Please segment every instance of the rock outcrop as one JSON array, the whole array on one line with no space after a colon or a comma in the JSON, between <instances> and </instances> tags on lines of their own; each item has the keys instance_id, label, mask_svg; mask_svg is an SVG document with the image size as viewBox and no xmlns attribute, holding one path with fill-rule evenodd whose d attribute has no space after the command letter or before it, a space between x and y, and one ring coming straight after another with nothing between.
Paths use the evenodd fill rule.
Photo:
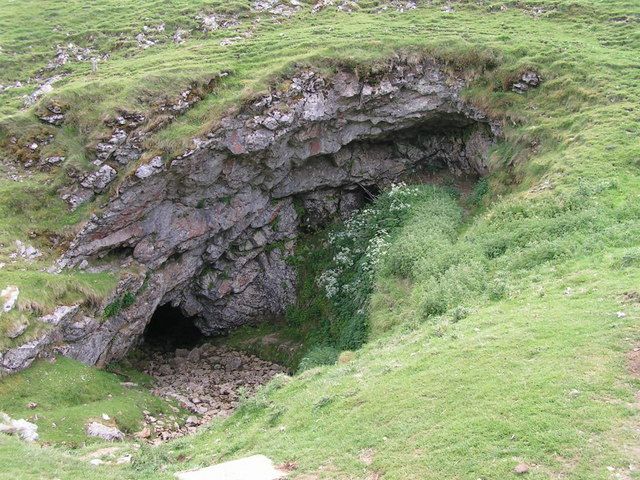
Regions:
<instances>
[{"instance_id":1,"label":"rock outcrop","mask_svg":"<svg viewBox=\"0 0 640 480\"><path fill-rule=\"evenodd\" d=\"M138 272L137 286L127 290L136 300L109 319L91 324L92 331L58 348L68 355L91 364L101 364L123 355L141 336L157 306L169 303L180 308L205 335L213 335L243 324L261 322L282 314L295 295L295 272L287 262L301 229L314 227L337 215L346 215L366 202L369 193L424 171L445 168L454 174L482 175L489 171L487 151L500 132L499 126L459 95L467 82L463 76L451 73L432 60L415 63L398 62L364 79L346 70L328 78L307 70L222 119L204 138L195 140L193 149L175 158L155 158L124 179L100 216L94 216L82 229L61 261L61 267L72 268L109 255ZM139 138L133 130L128 138Z\"/></svg>"},{"instance_id":2,"label":"rock outcrop","mask_svg":"<svg viewBox=\"0 0 640 480\"><path fill-rule=\"evenodd\" d=\"M37 432L38 426L23 419L13 419L3 412L0 412L0 433L17 436L23 440L29 442L33 442L37 440L39 436Z\"/></svg>"}]
</instances>

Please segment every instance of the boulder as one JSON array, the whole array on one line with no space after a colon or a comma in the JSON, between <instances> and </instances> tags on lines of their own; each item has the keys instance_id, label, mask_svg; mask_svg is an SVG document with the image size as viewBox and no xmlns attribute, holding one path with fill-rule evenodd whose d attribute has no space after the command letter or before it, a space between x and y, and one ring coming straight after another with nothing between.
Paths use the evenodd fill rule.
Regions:
<instances>
[{"instance_id":1,"label":"boulder","mask_svg":"<svg viewBox=\"0 0 640 480\"><path fill-rule=\"evenodd\" d=\"M3 312L8 312L12 310L18 298L19 294L19 289L17 286L9 285L0 292L0 301L3 305Z\"/></svg>"},{"instance_id":2,"label":"boulder","mask_svg":"<svg viewBox=\"0 0 640 480\"><path fill-rule=\"evenodd\" d=\"M188 472L180 472L175 475L180 480L209 480L213 479L220 480L277 480L285 478L287 473L275 467L270 459L263 455L256 455L243 458Z\"/></svg>"},{"instance_id":3,"label":"boulder","mask_svg":"<svg viewBox=\"0 0 640 480\"><path fill-rule=\"evenodd\" d=\"M37 425L23 419L15 420L10 418L7 414L0 412L0 433L11 435L16 435L28 442L35 442L38 438Z\"/></svg>"},{"instance_id":4,"label":"boulder","mask_svg":"<svg viewBox=\"0 0 640 480\"><path fill-rule=\"evenodd\" d=\"M95 421L88 424L86 428L86 432L88 436L96 437L101 438L107 441L120 441L124 440L124 435L118 428L105 425L101 423Z\"/></svg>"},{"instance_id":5,"label":"boulder","mask_svg":"<svg viewBox=\"0 0 640 480\"><path fill-rule=\"evenodd\" d=\"M7 373L13 373L28 367L43 350L49 345L51 341L48 335L46 334L19 346L5 351L0 359L0 371L3 371Z\"/></svg>"},{"instance_id":6,"label":"boulder","mask_svg":"<svg viewBox=\"0 0 640 480\"><path fill-rule=\"evenodd\" d=\"M103 191L109 183L110 183L117 177L117 171L108 165L102 165L99 170L88 175L81 183L82 186L88 189L92 189L97 192Z\"/></svg>"}]
</instances>

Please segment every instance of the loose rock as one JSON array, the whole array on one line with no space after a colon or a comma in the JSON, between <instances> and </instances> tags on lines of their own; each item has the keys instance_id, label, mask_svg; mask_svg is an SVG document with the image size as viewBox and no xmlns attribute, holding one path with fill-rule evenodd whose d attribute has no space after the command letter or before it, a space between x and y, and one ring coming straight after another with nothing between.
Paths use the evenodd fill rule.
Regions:
<instances>
[{"instance_id":1,"label":"loose rock","mask_svg":"<svg viewBox=\"0 0 640 480\"><path fill-rule=\"evenodd\" d=\"M0 433L11 435L16 435L28 442L35 442L38 438L37 427L38 426L23 419L15 420L10 418L7 414L0 412Z\"/></svg>"},{"instance_id":2,"label":"loose rock","mask_svg":"<svg viewBox=\"0 0 640 480\"><path fill-rule=\"evenodd\" d=\"M136 367L156 378L156 385L152 392L164 398L176 400L185 408L195 414L187 418L184 427L174 426L175 422L165 417L161 419L145 413L145 429L137 434L141 438L147 438L151 436L150 426L153 426L156 435L163 439L169 439L193 433L199 425L205 424L217 417L224 417L230 415L240 402L242 395L252 396L258 388L272 379L275 375L286 373L283 367L247 354L229 349L222 346L204 345L190 350L180 348L174 352L143 350L145 356Z\"/></svg>"},{"instance_id":3,"label":"loose rock","mask_svg":"<svg viewBox=\"0 0 640 480\"><path fill-rule=\"evenodd\" d=\"M120 441L124 439L124 435L118 428L105 425L98 422L92 422L87 425L86 431L87 435L94 437L98 437L108 441Z\"/></svg>"},{"instance_id":4,"label":"loose rock","mask_svg":"<svg viewBox=\"0 0 640 480\"><path fill-rule=\"evenodd\" d=\"M8 286L0 292L0 300L3 304L3 311L8 312L12 310L18 298L19 294L19 287L11 285Z\"/></svg>"},{"instance_id":5,"label":"loose rock","mask_svg":"<svg viewBox=\"0 0 640 480\"><path fill-rule=\"evenodd\" d=\"M527 91L531 88L535 88L539 85L541 81L540 76L536 72L532 71L527 71L522 74L519 80L513 83L511 89L515 92L519 93L523 93Z\"/></svg>"}]
</instances>

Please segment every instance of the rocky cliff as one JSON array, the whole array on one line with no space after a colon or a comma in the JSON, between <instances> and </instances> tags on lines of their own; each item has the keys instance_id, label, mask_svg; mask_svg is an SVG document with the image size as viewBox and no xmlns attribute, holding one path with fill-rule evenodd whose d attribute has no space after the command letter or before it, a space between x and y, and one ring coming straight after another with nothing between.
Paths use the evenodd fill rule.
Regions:
<instances>
[{"instance_id":1,"label":"rocky cliff","mask_svg":"<svg viewBox=\"0 0 640 480\"><path fill-rule=\"evenodd\" d=\"M94 319L79 311L67 312L50 334L19 359L30 361L31 355L51 348L87 363L102 364L125 354L138 341L156 308L167 303L177 306L208 336L245 324L266 321L281 314L295 296L295 273L285 259L292 254L299 231L321 225L337 215L345 215L361 206L373 192L401 179L419 176L420 171L445 168L455 175L466 174L482 175L488 172L487 151L499 134L499 125L460 97L467 80L462 74L452 73L433 61L414 63L398 62L364 79L350 71L341 71L328 78L307 69L224 118L203 138L194 140L194 148L175 158L154 157L138 167L118 188L101 214L90 219L60 261L60 268L93 268L99 258L111 268L129 271L117 294L131 299L107 319ZM137 119L117 149L126 152L139 149L143 119ZM99 171L112 178L123 155L106 155ZM0 356L4 370L22 369L24 361L16 361L17 349Z\"/></svg>"}]
</instances>

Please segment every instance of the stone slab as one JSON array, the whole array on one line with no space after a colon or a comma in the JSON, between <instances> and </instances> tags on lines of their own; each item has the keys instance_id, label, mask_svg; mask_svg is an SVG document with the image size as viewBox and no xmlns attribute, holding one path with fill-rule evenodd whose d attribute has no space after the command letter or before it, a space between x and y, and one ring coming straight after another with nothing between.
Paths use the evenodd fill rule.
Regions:
<instances>
[{"instance_id":1,"label":"stone slab","mask_svg":"<svg viewBox=\"0 0 640 480\"><path fill-rule=\"evenodd\" d=\"M272 461L264 455L253 456L223 463L197 470L176 473L176 477L180 480L279 480L285 478L286 473L274 467Z\"/></svg>"}]
</instances>

